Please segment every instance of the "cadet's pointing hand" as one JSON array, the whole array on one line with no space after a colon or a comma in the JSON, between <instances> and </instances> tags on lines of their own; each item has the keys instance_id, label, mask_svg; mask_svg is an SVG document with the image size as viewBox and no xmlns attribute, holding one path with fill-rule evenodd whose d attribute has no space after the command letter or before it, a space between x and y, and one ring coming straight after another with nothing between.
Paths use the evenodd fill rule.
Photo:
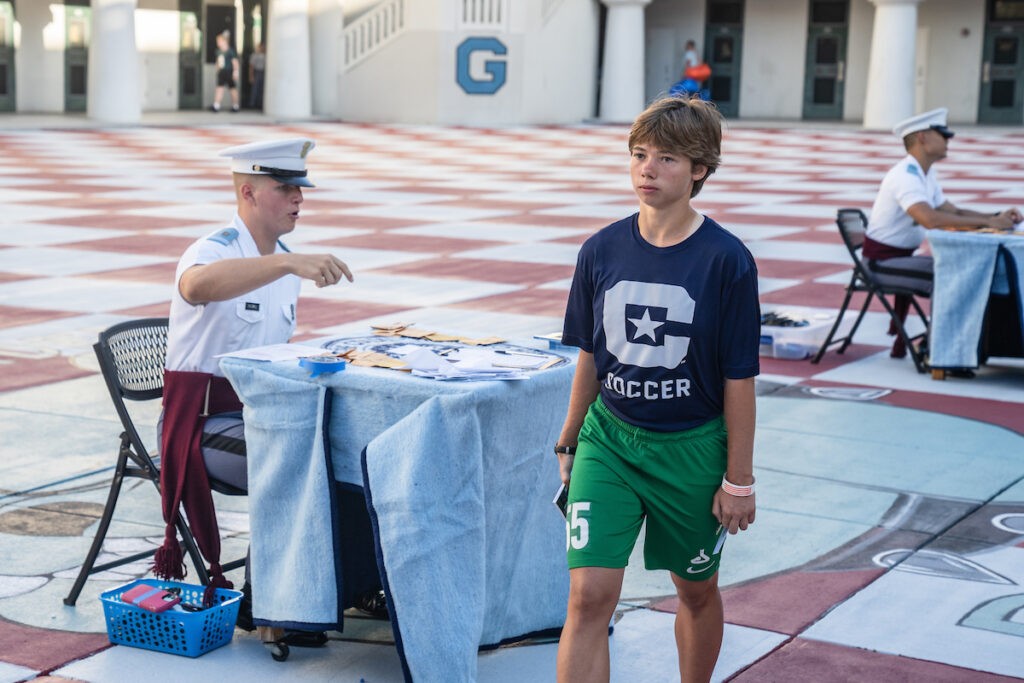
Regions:
<instances>
[{"instance_id":1,"label":"cadet's pointing hand","mask_svg":"<svg viewBox=\"0 0 1024 683\"><path fill-rule=\"evenodd\" d=\"M343 277L349 281L353 281L353 277L347 265L335 256L328 254L293 254L294 260L294 273L300 277L314 281L317 287L324 287L334 285L340 282Z\"/></svg>"}]
</instances>

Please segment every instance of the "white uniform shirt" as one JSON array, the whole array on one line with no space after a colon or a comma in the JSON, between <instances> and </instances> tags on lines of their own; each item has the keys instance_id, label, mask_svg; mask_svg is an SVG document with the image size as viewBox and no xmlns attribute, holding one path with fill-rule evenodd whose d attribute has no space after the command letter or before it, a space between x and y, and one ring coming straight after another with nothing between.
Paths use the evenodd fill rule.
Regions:
<instances>
[{"instance_id":1,"label":"white uniform shirt","mask_svg":"<svg viewBox=\"0 0 1024 683\"><path fill-rule=\"evenodd\" d=\"M872 240L897 248L916 249L926 237L926 228L916 223L907 212L908 207L923 202L935 209L945 203L945 198L939 185L934 163L926 175L922 171L919 162L910 154L888 171L882 182L872 210L866 233Z\"/></svg>"},{"instance_id":2,"label":"white uniform shirt","mask_svg":"<svg viewBox=\"0 0 1024 683\"><path fill-rule=\"evenodd\" d=\"M195 242L185 251L178 264L171 304L166 367L171 370L213 373L222 376L216 355L251 347L288 342L295 330L295 312L301 281L297 276L289 275L233 299L192 306L181 296L178 286L182 274L191 266L209 264L223 259L257 257L261 254L243 221L236 215L231 226L219 230ZM279 253L286 251L279 242L274 252Z\"/></svg>"}]
</instances>

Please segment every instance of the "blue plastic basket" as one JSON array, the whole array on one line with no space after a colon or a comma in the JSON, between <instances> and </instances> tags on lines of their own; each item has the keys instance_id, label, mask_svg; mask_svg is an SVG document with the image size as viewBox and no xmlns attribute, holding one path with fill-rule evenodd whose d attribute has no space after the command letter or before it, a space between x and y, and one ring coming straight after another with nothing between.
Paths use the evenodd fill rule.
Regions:
<instances>
[{"instance_id":1,"label":"blue plastic basket","mask_svg":"<svg viewBox=\"0 0 1024 683\"><path fill-rule=\"evenodd\" d=\"M140 584L158 588L179 587L182 603L201 606L205 587L170 581L151 579L140 579L101 594L100 599L103 605L109 640L113 643L192 657L196 657L231 642L238 614L242 592L216 588L214 605L202 611L189 612L172 609L157 614L120 600L123 593Z\"/></svg>"}]
</instances>

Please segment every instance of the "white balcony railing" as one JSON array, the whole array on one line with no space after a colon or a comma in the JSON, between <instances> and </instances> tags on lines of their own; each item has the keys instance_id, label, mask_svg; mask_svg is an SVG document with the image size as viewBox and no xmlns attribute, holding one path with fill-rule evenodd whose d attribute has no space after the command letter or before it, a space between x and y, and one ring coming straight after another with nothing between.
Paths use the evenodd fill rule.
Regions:
<instances>
[{"instance_id":1,"label":"white balcony railing","mask_svg":"<svg viewBox=\"0 0 1024 683\"><path fill-rule=\"evenodd\" d=\"M503 30L507 29L509 6L509 0L461 0L461 10L459 18L459 30L475 30L480 29Z\"/></svg>"},{"instance_id":2,"label":"white balcony railing","mask_svg":"<svg viewBox=\"0 0 1024 683\"><path fill-rule=\"evenodd\" d=\"M396 37L406 27L405 0L386 0L356 20L344 29L344 70L350 69Z\"/></svg>"}]
</instances>

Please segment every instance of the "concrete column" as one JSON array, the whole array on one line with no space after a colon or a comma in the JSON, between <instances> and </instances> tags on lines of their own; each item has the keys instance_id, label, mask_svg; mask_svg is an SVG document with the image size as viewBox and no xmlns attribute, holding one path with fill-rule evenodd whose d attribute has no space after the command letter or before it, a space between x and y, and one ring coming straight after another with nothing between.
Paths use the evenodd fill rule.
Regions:
<instances>
[{"instance_id":1,"label":"concrete column","mask_svg":"<svg viewBox=\"0 0 1024 683\"><path fill-rule=\"evenodd\" d=\"M310 0L312 111L318 115L337 115L339 82L342 65L343 23L342 0Z\"/></svg>"},{"instance_id":2,"label":"concrete column","mask_svg":"<svg viewBox=\"0 0 1024 683\"><path fill-rule=\"evenodd\" d=\"M282 119L298 119L309 118L312 114L312 101L309 0L269 0L266 55L267 53L264 111L270 116Z\"/></svg>"},{"instance_id":3,"label":"concrete column","mask_svg":"<svg viewBox=\"0 0 1024 683\"><path fill-rule=\"evenodd\" d=\"M917 17L917 5L923 0L870 0L876 5L870 54L863 127L873 129L889 129L896 123L914 114L915 92L915 72Z\"/></svg>"},{"instance_id":4,"label":"concrete column","mask_svg":"<svg viewBox=\"0 0 1024 683\"><path fill-rule=\"evenodd\" d=\"M631 122L645 107L645 7L651 0L601 0L608 8L606 24L599 109L599 118L611 122Z\"/></svg>"},{"instance_id":5,"label":"concrete column","mask_svg":"<svg viewBox=\"0 0 1024 683\"><path fill-rule=\"evenodd\" d=\"M135 12L138 0L91 0L91 38L90 42L87 84L87 114L90 118L113 123L138 123L141 117L140 67L135 37Z\"/></svg>"}]
</instances>

